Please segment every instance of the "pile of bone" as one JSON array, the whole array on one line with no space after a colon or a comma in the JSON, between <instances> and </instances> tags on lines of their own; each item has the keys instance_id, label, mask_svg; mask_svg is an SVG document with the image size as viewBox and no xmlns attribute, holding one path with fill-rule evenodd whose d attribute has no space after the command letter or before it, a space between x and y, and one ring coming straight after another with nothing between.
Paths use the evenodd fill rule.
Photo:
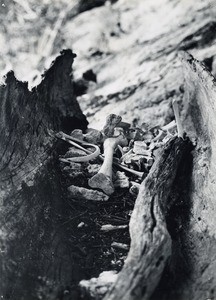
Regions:
<instances>
[{"instance_id":1,"label":"pile of bone","mask_svg":"<svg viewBox=\"0 0 216 300\"><path fill-rule=\"evenodd\" d=\"M104 201L108 200L109 196L113 194L116 188L128 188L130 193L135 196L138 194L140 183L147 175L154 162L156 156L160 151L161 147L172 137L176 134L176 122L173 121L163 127L157 126L150 128L145 123L139 126L133 127L129 123L123 122L121 116L112 114L107 117L105 126L101 131L94 129L88 129L86 135L79 129L74 130L70 135L61 132L57 134L57 137L69 143L70 147L67 153L59 159L63 164L67 164L65 168L69 168L75 172L81 169L83 164L85 168L92 176L88 180L88 187L82 187L74 185L70 185L68 189L72 197L76 199L80 199L100 201Z\"/></svg>"}]
</instances>

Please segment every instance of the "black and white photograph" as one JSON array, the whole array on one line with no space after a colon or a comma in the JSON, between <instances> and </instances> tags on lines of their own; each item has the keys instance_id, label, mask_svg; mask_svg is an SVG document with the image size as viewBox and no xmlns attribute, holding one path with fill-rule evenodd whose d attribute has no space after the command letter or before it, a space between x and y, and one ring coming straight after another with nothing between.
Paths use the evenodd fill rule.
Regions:
<instances>
[{"instance_id":1,"label":"black and white photograph","mask_svg":"<svg viewBox=\"0 0 216 300\"><path fill-rule=\"evenodd\" d=\"M0 0L0 300L216 300L216 0Z\"/></svg>"}]
</instances>

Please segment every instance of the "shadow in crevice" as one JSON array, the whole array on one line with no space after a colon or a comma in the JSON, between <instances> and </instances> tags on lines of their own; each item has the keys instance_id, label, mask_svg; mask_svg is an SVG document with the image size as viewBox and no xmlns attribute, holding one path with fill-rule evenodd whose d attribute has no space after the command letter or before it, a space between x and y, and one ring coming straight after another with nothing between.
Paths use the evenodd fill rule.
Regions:
<instances>
[{"instance_id":1,"label":"shadow in crevice","mask_svg":"<svg viewBox=\"0 0 216 300\"><path fill-rule=\"evenodd\" d=\"M193 157L191 152L192 148L191 146L190 152L186 152L178 169L171 193L168 200L166 211L165 211L167 227L172 240L172 254L166 266L159 284L151 298L153 300L178 299L178 293L181 289L181 287L190 275L192 270L192 266L186 245L188 243L187 238L190 219L191 205L191 187L192 175Z\"/></svg>"}]
</instances>

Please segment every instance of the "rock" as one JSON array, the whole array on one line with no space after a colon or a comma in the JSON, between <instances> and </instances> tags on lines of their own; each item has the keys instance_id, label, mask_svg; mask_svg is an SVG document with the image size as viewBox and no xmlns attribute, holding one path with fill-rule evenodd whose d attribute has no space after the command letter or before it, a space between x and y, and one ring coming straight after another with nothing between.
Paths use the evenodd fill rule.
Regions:
<instances>
[{"instance_id":1,"label":"rock","mask_svg":"<svg viewBox=\"0 0 216 300\"><path fill-rule=\"evenodd\" d=\"M81 171L82 167L81 163L71 162L69 163L71 164L63 167L63 171L69 172L72 171Z\"/></svg>"},{"instance_id":2,"label":"rock","mask_svg":"<svg viewBox=\"0 0 216 300\"><path fill-rule=\"evenodd\" d=\"M103 298L107 291L116 280L117 278L117 272L115 271L103 271L99 276L98 278L92 278L89 280L83 280L79 282L80 287L92 297L94 298L92 299L101 299Z\"/></svg>"},{"instance_id":3,"label":"rock","mask_svg":"<svg viewBox=\"0 0 216 300\"><path fill-rule=\"evenodd\" d=\"M79 177L79 178L84 176L84 173L82 169L82 164L80 163L70 162L70 164L65 166L65 163L61 164L62 170L62 171L66 176L71 178L74 179Z\"/></svg>"},{"instance_id":4,"label":"rock","mask_svg":"<svg viewBox=\"0 0 216 300\"><path fill-rule=\"evenodd\" d=\"M118 126L117 125L121 122L122 118L121 116L113 114L110 114L106 119L106 123L103 128L103 130L104 134L108 137L112 137L114 134L114 128Z\"/></svg>"},{"instance_id":5,"label":"rock","mask_svg":"<svg viewBox=\"0 0 216 300\"><path fill-rule=\"evenodd\" d=\"M64 156L64 158L77 157L85 156L87 155L86 152L80 149L74 147L70 147L69 149Z\"/></svg>"},{"instance_id":6,"label":"rock","mask_svg":"<svg viewBox=\"0 0 216 300\"><path fill-rule=\"evenodd\" d=\"M133 153L133 149L130 150L130 151L122 156L121 159L122 162L129 165L133 162L137 162L142 163L145 159L145 161L150 159L151 157L151 155L152 151L146 150L142 150L143 154L137 154Z\"/></svg>"},{"instance_id":7,"label":"rock","mask_svg":"<svg viewBox=\"0 0 216 300\"><path fill-rule=\"evenodd\" d=\"M136 182L132 182L131 181L132 185L129 190L130 194L134 195L132 196L137 196L139 192L140 186L140 184Z\"/></svg>"},{"instance_id":8,"label":"rock","mask_svg":"<svg viewBox=\"0 0 216 300\"><path fill-rule=\"evenodd\" d=\"M86 224L84 222L80 222L77 226L77 228L81 228L85 226Z\"/></svg>"},{"instance_id":9,"label":"rock","mask_svg":"<svg viewBox=\"0 0 216 300\"><path fill-rule=\"evenodd\" d=\"M78 129L74 129L71 133L70 135L75 138L80 139L78 140L83 140L84 136L83 138L83 134L82 130Z\"/></svg>"},{"instance_id":10,"label":"rock","mask_svg":"<svg viewBox=\"0 0 216 300\"><path fill-rule=\"evenodd\" d=\"M122 243L116 242L112 242L111 247L122 250L129 250L129 245Z\"/></svg>"},{"instance_id":11,"label":"rock","mask_svg":"<svg viewBox=\"0 0 216 300\"><path fill-rule=\"evenodd\" d=\"M97 164L88 164L87 168L88 174L90 177L91 177L98 173L101 167L101 165Z\"/></svg>"},{"instance_id":12,"label":"rock","mask_svg":"<svg viewBox=\"0 0 216 300\"><path fill-rule=\"evenodd\" d=\"M105 224L107 225L102 225L101 227L101 231L107 232L111 231L120 230L128 228L128 225L119 225Z\"/></svg>"},{"instance_id":13,"label":"rock","mask_svg":"<svg viewBox=\"0 0 216 300\"><path fill-rule=\"evenodd\" d=\"M147 147L146 143L143 141L136 141L134 142L133 151L134 153L140 155L146 155L146 151Z\"/></svg>"},{"instance_id":14,"label":"rock","mask_svg":"<svg viewBox=\"0 0 216 300\"><path fill-rule=\"evenodd\" d=\"M102 132L96 129L88 128L86 134L84 135L84 139L86 142L94 144L99 145L102 143L103 139L103 137Z\"/></svg>"},{"instance_id":15,"label":"rock","mask_svg":"<svg viewBox=\"0 0 216 300\"><path fill-rule=\"evenodd\" d=\"M71 197L78 200L83 200L100 201L106 201L110 198L107 195L101 192L94 190L92 190L85 188L72 185L68 187L68 191L70 196Z\"/></svg>"}]
</instances>

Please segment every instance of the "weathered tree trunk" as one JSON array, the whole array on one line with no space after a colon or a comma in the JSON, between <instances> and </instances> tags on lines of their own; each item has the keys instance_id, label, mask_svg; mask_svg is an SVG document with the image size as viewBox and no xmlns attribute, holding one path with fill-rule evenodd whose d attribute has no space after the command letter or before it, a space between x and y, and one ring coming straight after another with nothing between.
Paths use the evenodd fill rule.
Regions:
<instances>
[{"instance_id":1,"label":"weathered tree trunk","mask_svg":"<svg viewBox=\"0 0 216 300\"><path fill-rule=\"evenodd\" d=\"M183 102L183 112L182 116L185 129L190 137L196 140L196 146L192 153L192 173L187 174L181 191L178 191L178 181L174 187L175 193L175 198L178 194L178 200L170 213L172 220L171 227L172 239L172 255L162 279L154 295L153 299L185 300L188 299L194 300L199 299L215 299L216 295L215 287L216 283L216 238L215 234L216 224L215 218L216 206L215 198L216 192L216 167L215 163L216 149L216 84L215 79L203 64L202 64L187 53L182 53L180 56L182 61L185 80L185 96Z\"/></svg>"},{"instance_id":2,"label":"weathered tree trunk","mask_svg":"<svg viewBox=\"0 0 216 300\"><path fill-rule=\"evenodd\" d=\"M0 118L1 122L0 135L0 182L1 186L0 197L0 294L3 299L55 299L60 291L70 284L73 276L77 276L74 272L75 267L72 261L71 250L68 245L69 237L64 226L64 222L67 217L67 204L64 199L60 179L58 175L58 165L55 160L55 141L53 131L63 130L69 132L75 128L86 129L87 121L80 109L73 91L73 85L71 74L74 55L70 50L65 50L55 61L51 67L45 74L42 83L30 92L27 87L27 83L17 81L12 71L7 75L5 85L0 87L0 101L1 105Z\"/></svg>"},{"instance_id":3,"label":"weathered tree trunk","mask_svg":"<svg viewBox=\"0 0 216 300\"><path fill-rule=\"evenodd\" d=\"M119 274L116 282L110 292L106 295L105 300L115 300L126 299L128 300L149 299L158 284L167 261L171 254L171 240L170 235L167 229L166 221L165 217L172 203L170 196L175 178L180 164L189 154L190 148L190 144L188 140L183 141L181 138L175 138L169 141L154 164L149 174L142 184L138 195L130 222L130 226L131 244L129 253L123 269Z\"/></svg>"}]
</instances>

